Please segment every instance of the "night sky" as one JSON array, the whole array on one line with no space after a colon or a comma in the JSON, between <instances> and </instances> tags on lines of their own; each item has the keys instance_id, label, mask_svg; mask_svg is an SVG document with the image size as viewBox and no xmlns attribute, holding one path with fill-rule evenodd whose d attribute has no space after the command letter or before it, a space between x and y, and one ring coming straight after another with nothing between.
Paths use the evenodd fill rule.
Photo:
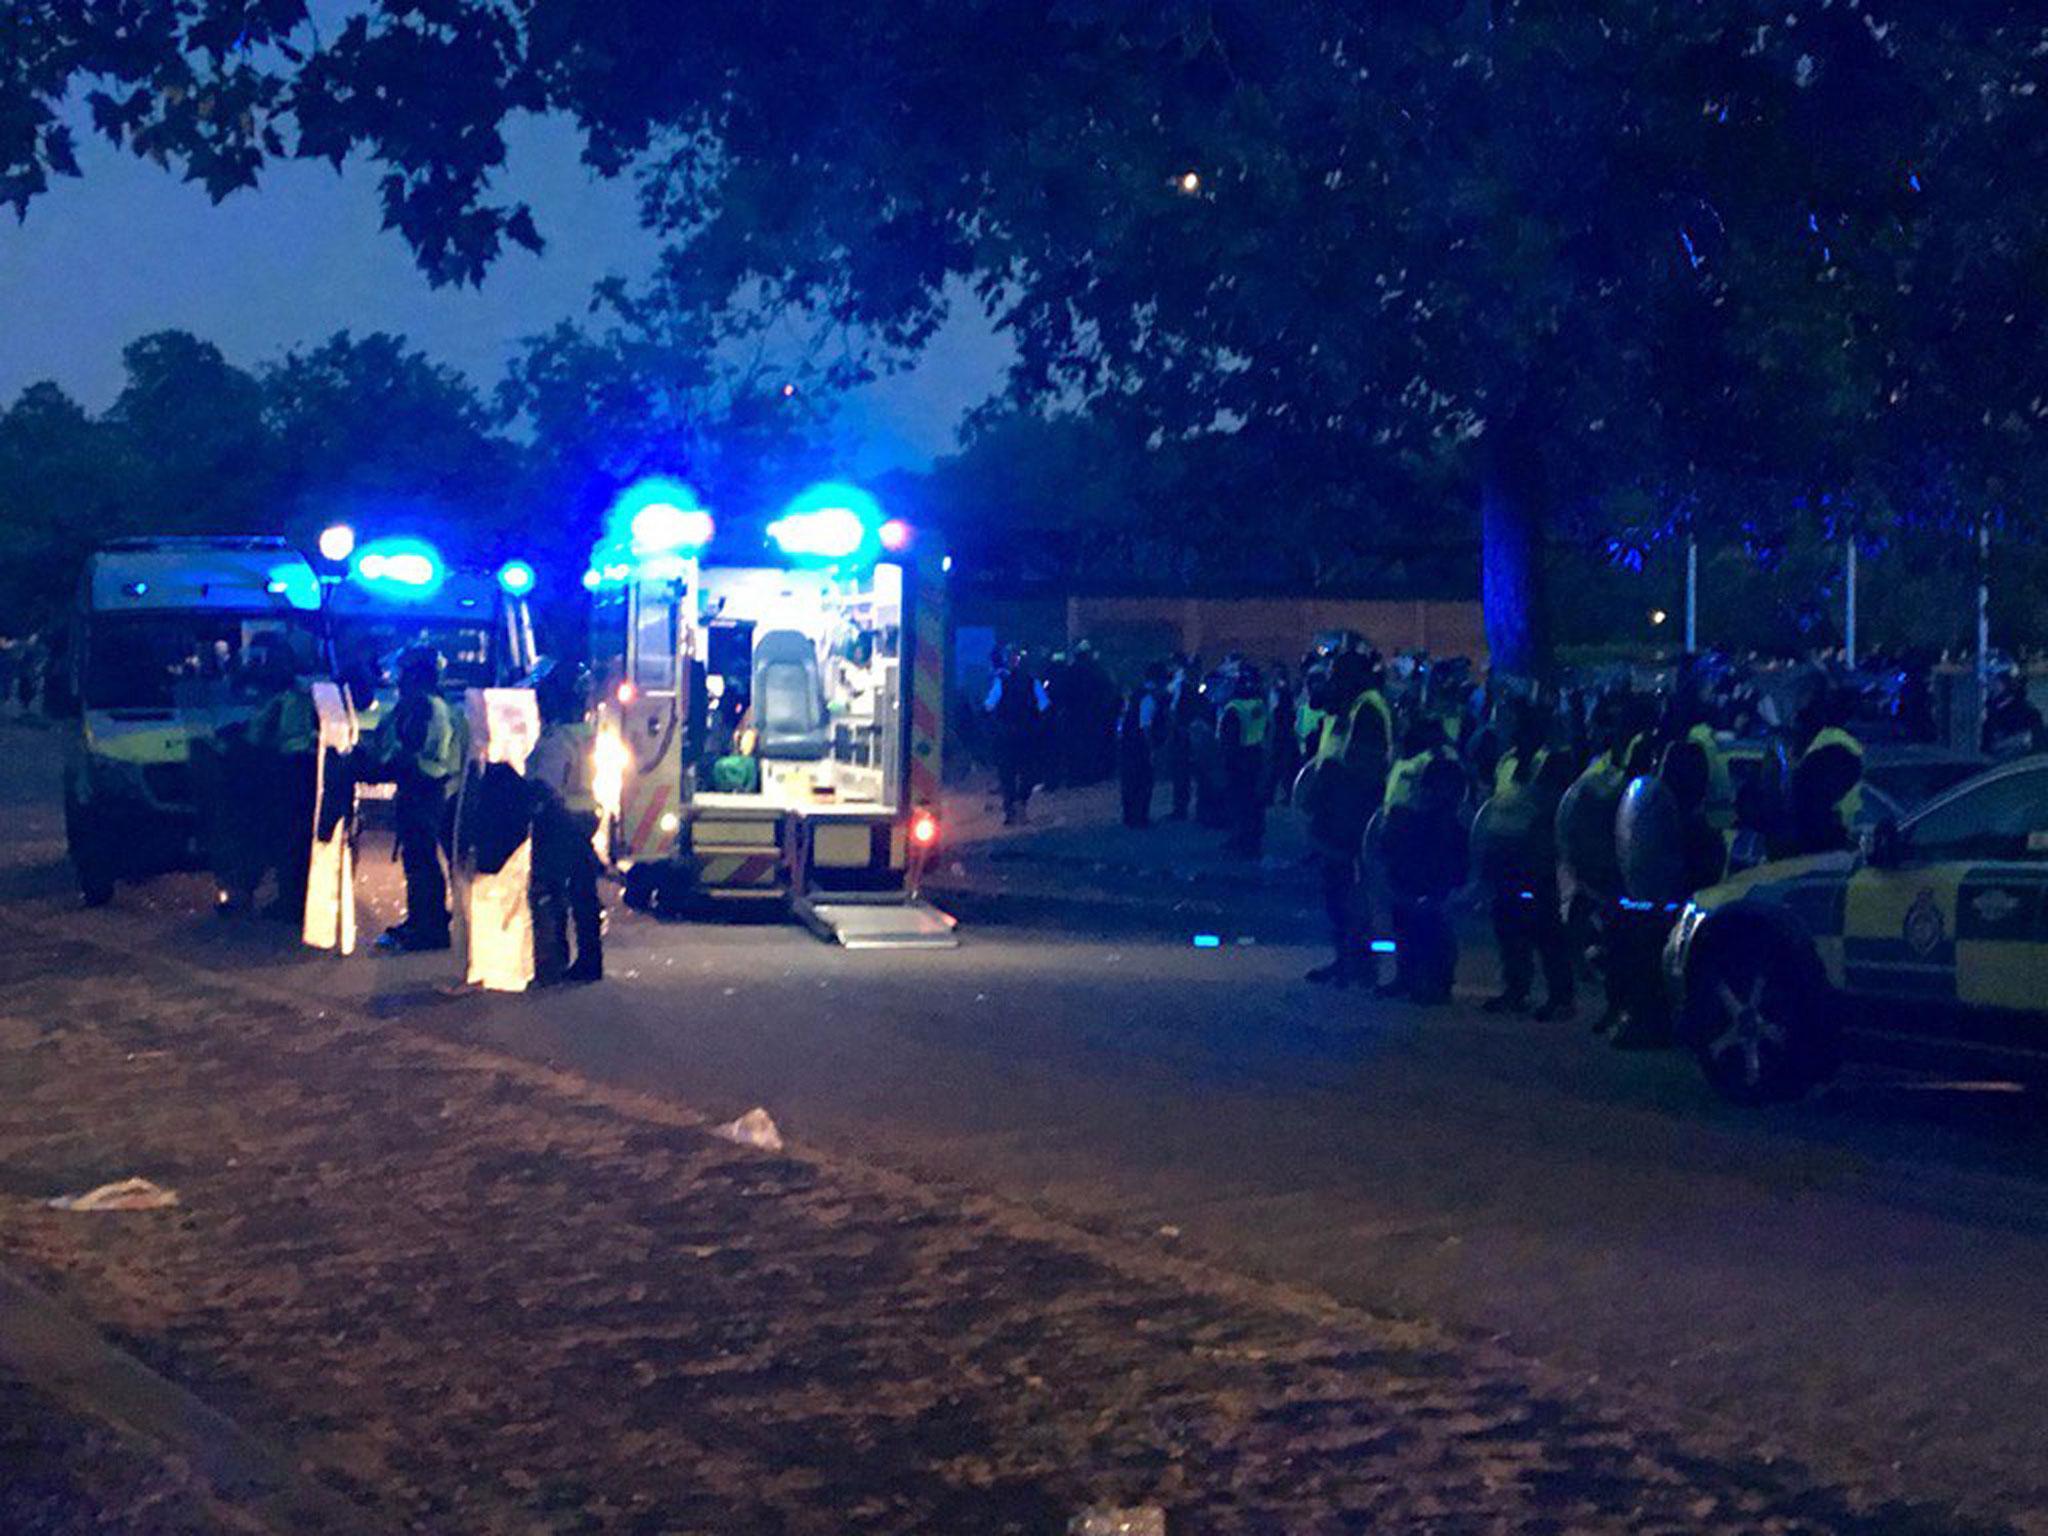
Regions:
<instances>
[{"instance_id":1,"label":"night sky","mask_svg":"<svg viewBox=\"0 0 2048 1536\"><path fill-rule=\"evenodd\" d=\"M199 188L95 140L82 149L83 181L57 181L21 224L0 221L0 403L38 379L53 378L94 411L109 405L120 387L120 349L154 329L181 328L213 341L237 364L250 367L342 329L395 331L486 388L495 383L516 340L585 313L591 283L613 271L635 276L649 265L654 241L636 225L630 183L597 181L578 161L576 135L566 123L528 119L515 126L506 191L532 203L549 248L541 258L513 249L478 290L434 289L418 274L400 237L381 231L372 170L355 165L339 176L326 164L286 163L268 169L260 187L213 206ZM848 399L836 428L849 473L920 464L950 448L959 416L993 388L1005 351L975 315L943 332L914 372L882 381Z\"/></svg>"}]
</instances>

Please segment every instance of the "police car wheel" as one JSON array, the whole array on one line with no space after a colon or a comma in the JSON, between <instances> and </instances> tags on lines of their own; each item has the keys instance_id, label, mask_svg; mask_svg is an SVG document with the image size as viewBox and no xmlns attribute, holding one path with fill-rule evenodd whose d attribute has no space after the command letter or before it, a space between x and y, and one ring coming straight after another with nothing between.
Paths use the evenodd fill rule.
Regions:
<instances>
[{"instance_id":1,"label":"police car wheel","mask_svg":"<svg viewBox=\"0 0 2048 1536\"><path fill-rule=\"evenodd\" d=\"M1725 943L1701 959L1688 985L1686 1034L1711 1085L1725 1098L1742 1105L1781 1102L1801 1097L1829 1072L1823 993L1802 957L1780 938L1745 935L1741 943Z\"/></svg>"}]
</instances>

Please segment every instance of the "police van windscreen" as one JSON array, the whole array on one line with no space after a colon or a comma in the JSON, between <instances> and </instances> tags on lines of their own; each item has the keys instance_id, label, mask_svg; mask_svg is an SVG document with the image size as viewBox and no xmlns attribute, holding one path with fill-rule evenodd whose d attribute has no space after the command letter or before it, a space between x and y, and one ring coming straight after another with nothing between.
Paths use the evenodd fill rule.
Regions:
<instances>
[{"instance_id":1,"label":"police van windscreen","mask_svg":"<svg viewBox=\"0 0 2048 1536\"><path fill-rule=\"evenodd\" d=\"M372 691L395 688L399 657L413 645L430 645L443 657L443 685L451 690L497 686L500 682L493 628L488 620L397 619L384 614L373 617L335 617L333 637L341 674L354 688L367 684Z\"/></svg>"},{"instance_id":2,"label":"police van windscreen","mask_svg":"<svg viewBox=\"0 0 2048 1536\"><path fill-rule=\"evenodd\" d=\"M307 654L315 654L312 631L306 624L272 614L251 617L213 612L107 615L94 619L84 638L81 703L88 709L160 709L215 707L253 701L265 691L264 681L247 673L242 664L255 637L266 632L302 635Z\"/></svg>"}]
</instances>

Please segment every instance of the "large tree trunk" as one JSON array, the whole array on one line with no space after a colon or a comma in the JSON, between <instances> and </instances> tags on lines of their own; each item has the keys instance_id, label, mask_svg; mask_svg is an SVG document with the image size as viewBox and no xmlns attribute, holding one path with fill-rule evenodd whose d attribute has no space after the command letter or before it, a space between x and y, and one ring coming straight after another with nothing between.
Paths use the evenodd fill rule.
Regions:
<instances>
[{"instance_id":1,"label":"large tree trunk","mask_svg":"<svg viewBox=\"0 0 2048 1536\"><path fill-rule=\"evenodd\" d=\"M1546 680L1551 667L1550 644L1544 589L1543 540L1547 498L1540 446L1523 422L1510 420L1493 424L1483 438L1481 485L1481 599L1492 672L1532 682Z\"/></svg>"}]
</instances>

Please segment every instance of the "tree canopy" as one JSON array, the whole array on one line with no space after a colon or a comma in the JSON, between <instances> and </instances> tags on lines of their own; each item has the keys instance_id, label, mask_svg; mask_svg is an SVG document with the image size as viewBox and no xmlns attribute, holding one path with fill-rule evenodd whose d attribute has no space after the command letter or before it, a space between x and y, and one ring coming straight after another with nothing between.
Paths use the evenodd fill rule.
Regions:
<instances>
[{"instance_id":1,"label":"tree canopy","mask_svg":"<svg viewBox=\"0 0 2048 1536\"><path fill-rule=\"evenodd\" d=\"M2018 6L1926 0L1801 0L1765 10L1732 0L901 0L766 0L746 7L667 0L379 0L322 33L295 0L17 0L0 57L0 193L22 207L73 161L65 94L83 85L95 128L227 194L277 156L365 157L380 169L387 218L437 281L477 281L507 242L535 245L546 233L494 191L510 112L565 111L581 123L594 167L639 178L645 218L669 247L638 307L713 340L771 308L857 328L879 360L917 348L961 279L1017 344L1011 405L1086 414L1123 438L1162 451L1221 439L1248 484L1284 468L1296 504L1331 514L1287 525L1307 547L1385 535L1369 508L1478 529L1496 661L1539 669L1546 635L1536 576L1544 537L1596 527L1625 492L1652 538L1689 523L1767 543L1803 514L1870 530L1913 520L2015 515L2039 494L2030 446L2048 402L2040 342L2047 106L2037 88L2048 25Z\"/></svg>"}]
</instances>

